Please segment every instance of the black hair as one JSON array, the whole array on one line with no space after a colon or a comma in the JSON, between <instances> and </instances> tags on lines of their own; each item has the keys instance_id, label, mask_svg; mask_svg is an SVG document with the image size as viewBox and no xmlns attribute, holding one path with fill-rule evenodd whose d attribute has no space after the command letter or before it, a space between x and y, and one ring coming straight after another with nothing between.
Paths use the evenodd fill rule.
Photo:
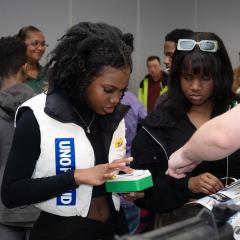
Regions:
<instances>
[{"instance_id":1,"label":"black hair","mask_svg":"<svg viewBox=\"0 0 240 240\"><path fill-rule=\"evenodd\" d=\"M64 90L68 96L77 96L82 101L84 101L86 88L96 77L102 74L106 67L111 67L119 69L123 69L130 68L132 71L132 63L131 54L133 50L133 35L129 33L124 34L117 28L104 23L100 23L80 22L69 29L65 35L59 40L59 43L56 47L50 54L50 59L46 66L47 74L47 80L49 85L48 94L50 94L58 89Z\"/></svg>"},{"instance_id":2,"label":"black hair","mask_svg":"<svg viewBox=\"0 0 240 240\"><path fill-rule=\"evenodd\" d=\"M217 52L205 52L200 50L197 46L191 51L181 51L177 50L173 57L173 63L169 78L169 97L173 99L173 102L180 103L187 111L190 106L189 103L184 96L181 90L180 81L181 73L190 69L194 74L202 73L205 75L210 75L214 82L214 92L212 97L214 104L218 104L227 101L232 98L233 98L234 94L232 90L233 76L233 72L231 63L226 49L222 41L216 34L207 32L196 32L193 39L197 41L204 40L216 40L218 43L218 48Z\"/></svg>"},{"instance_id":3,"label":"black hair","mask_svg":"<svg viewBox=\"0 0 240 240\"><path fill-rule=\"evenodd\" d=\"M180 80L181 78L181 74L185 72L191 72L194 74L202 74L212 77L214 84L214 89L212 97L212 100L214 104L213 116L223 113L224 109L226 110L233 100L238 100L239 98L232 90L233 76L233 72L231 63L226 49L222 41L215 33L205 32L196 32L191 39L196 41L207 40L214 40L218 42L218 50L215 52L205 52L201 50L196 45L192 51L188 51L176 50L173 57L172 67L170 72L168 86L169 88L167 97L162 104L157 107L156 111L151 114L143 123L148 124L151 126L158 126L165 122L172 122L167 120L170 115L176 120L190 109L192 105L186 98L182 92Z\"/></svg>"},{"instance_id":4,"label":"black hair","mask_svg":"<svg viewBox=\"0 0 240 240\"><path fill-rule=\"evenodd\" d=\"M190 29L174 29L174 30L168 33L165 37L165 41L169 41L177 43L179 39L185 39L192 38L192 36L194 32Z\"/></svg>"},{"instance_id":5,"label":"black hair","mask_svg":"<svg viewBox=\"0 0 240 240\"><path fill-rule=\"evenodd\" d=\"M9 37L4 37L0 38L0 79L2 79L6 77L8 77L17 73L21 66L25 64L27 60L26 51L26 45L22 41L15 37L7 36Z\"/></svg>"},{"instance_id":6,"label":"black hair","mask_svg":"<svg viewBox=\"0 0 240 240\"><path fill-rule=\"evenodd\" d=\"M151 62L149 61L157 60L160 64L160 58L158 56L152 55L151 57L150 55L147 59L146 63Z\"/></svg>"},{"instance_id":7,"label":"black hair","mask_svg":"<svg viewBox=\"0 0 240 240\"><path fill-rule=\"evenodd\" d=\"M41 30L34 26L30 25L29 26L25 26L20 29L17 34L16 37L22 40L23 41L25 41L27 37L29 32L42 32Z\"/></svg>"}]
</instances>

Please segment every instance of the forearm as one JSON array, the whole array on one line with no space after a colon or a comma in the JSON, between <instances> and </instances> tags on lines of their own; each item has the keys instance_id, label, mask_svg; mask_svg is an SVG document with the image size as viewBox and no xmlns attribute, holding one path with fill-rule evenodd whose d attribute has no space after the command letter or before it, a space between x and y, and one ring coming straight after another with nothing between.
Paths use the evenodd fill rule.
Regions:
<instances>
[{"instance_id":1,"label":"forearm","mask_svg":"<svg viewBox=\"0 0 240 240\"><path fill-rule=\"evenodd\" d=\"M19 119L15 133L12 146L9 155L4 174L2 185L2 199L5 205L9 207L15 207L44 201L76 187L72 171L61 175L42 178L32 179L32 175L34 171L36 162L40 153L40 133L38 124L31 110L26 110Z\"/></svg>"},{"instance_id":2,"label":"forearm","mask_svg":"<svg viewBox=\"0 0 240 240\"><path fill-rule=\"evenodd\" d=\"M68 172L62 174L58 176L46 177L47 178L31 179L31 178L19 180L12 181L9 178L5 177L2 187L2 200L5 205L10 208L26 205L42 202L55 197L60 194L76 188L76 186L73 175L73 172Z\"/></svg>"},{"instance_id":3,"label":"forearm","mask_svg":"<svg viewBox=\"0 0 240 240\"><path fill-rule=\"evenodd\" d=\"M188 159L194 162L205 160L211 161L220 159L225 157L240 147L239 135L240 133L240 126L239 124L240 120L239 105L230 111L220 116L213 119L202 126L183 147L183 155Z\"/></svg>"}]
</instances>

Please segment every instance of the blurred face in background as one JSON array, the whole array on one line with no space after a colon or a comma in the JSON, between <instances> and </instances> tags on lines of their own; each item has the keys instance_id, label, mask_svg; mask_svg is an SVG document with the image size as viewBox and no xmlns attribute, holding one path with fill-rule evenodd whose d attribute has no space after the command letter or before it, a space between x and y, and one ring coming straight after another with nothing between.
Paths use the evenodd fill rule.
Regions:
<instances>
[{"instance_id":1,"label":"blurred face in background","mask_svg":"<svg viewBox=\"0 0 240 240\"><path fill-rule=\"evenodd\" d=\"M47 46L45 40L45 38L42 32L36 31L29 31L25 40L25 42L27 46L27 55L28 61L34 63L38 63L42 57L45 51Z\"/></svg>"},{"instance_id":2,"label":"blurred face in background","mask_svg":"<svg viewBox=\"0 0 240 240\"><path fill-rule=\"evenodd\" d=\"M172 65L172 61L173 55L176 49L176 43L172 41L165 41L164 46L164 59L163 64L164 62L167 71L170 71Z\"/></svg>"},{"instance_id":3,"label":"blurred face in background","mask_svg":"<svg viewBox=\"0 0 240 240\"><path fill-rule=\"evenodd\" d=\"M154 81L158 81L161 77L161 66L160 62L156 59L152 60L147 62L147 67L149 75L151 76Z\"/></svg>"}]
</instances>

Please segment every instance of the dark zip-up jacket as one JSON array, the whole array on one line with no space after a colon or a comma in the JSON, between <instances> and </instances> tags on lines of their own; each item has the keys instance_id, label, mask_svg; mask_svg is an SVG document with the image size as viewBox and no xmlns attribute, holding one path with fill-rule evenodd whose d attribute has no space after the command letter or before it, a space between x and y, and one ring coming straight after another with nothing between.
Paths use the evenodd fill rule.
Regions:
<instances>
[{"instance_id":1,"label":"dark zip-up jacket","mask_svg":"<svg viewBox=\"0 0 240 240\"><path fill-rule=\"evenodd\" d=\"M136 201L137 205L148 210L161 213L168 212L181 206L191 198L200 198L204 196L203 194L193 194L188 188L188 181L189 177L198 175L207 172L212 174L219 178L226 177L227 169L227 158L214 162L203 162L185 178L177 179L167 176L165 172L168 166L168 158L172 153L185 144L196 130L196 127L192 124L184 111L177 113L171 105L166 108L160 106L144 121L143 126L133 141L132 148L132 155L134 160L131 166L138 169L149 169L152 174L154 181L154 185L152 188L145 190L145 198ZM239 163L240 155L240 151L237 151L228 157L229 161L228 167L229 177L240 178L240 167ZM211 117L214 117L226 111L229 107L226 102L214 107Z\"/></svg>"},{"instance_id":2,"label":"dark zip-up jacket","mask_svg":"<svg viewBox=\"0 0 240 240\"><path fill-rule=\"evenodd\" d=\"M136 201L136 204L140 207L148 210L152 212L156 212L161 213L168 212L179 207L183 205L190 196L190 192L187 188L188 178L177 180L171 177L164 175L168 165L168 154L166 149L166 145L164 139L164 133L159 129L155 129L145 126L144 125L135 138L132 145L132 155L134 159L133 164L132 162L131 167L138 169L148 169L151 173L154 181L154 185L152 188L145 190L145 197Z\"/></svg>"}]
</instances>

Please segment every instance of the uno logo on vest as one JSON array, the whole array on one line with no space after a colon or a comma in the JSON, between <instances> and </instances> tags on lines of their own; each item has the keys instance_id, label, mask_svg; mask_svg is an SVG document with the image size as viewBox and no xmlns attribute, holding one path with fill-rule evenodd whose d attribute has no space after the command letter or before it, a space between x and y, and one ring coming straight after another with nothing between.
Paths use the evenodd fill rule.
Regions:
<instances>
[{"instance_id":1,"label":"uno logo on vest","mask_svg":"<svg viewBox=\"0 0 240 240\"><path fill-rule=\"evenodd\" d=\"M55 146L56 174L58 175L69 170L74 170L75 168L75 154L74 139L72 138L56 138L55 141ZM75 205L76 203L76 190L71 190L58 196L57 197L57 205Z\"/></svg>"}]
</instances>

